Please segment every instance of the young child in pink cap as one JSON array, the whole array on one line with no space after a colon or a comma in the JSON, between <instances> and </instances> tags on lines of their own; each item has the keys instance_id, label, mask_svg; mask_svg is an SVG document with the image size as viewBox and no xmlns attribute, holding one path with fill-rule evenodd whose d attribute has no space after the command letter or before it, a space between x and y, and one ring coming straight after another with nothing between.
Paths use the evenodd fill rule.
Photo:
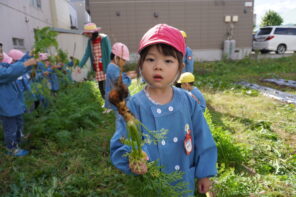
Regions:
<instances>
[{"instance_id":1,"label":"young child in pink cap","mask_svg":"<svg viewBox=\"0 0 296 197\"><path fill-rule=\"evenodd\" d=\"M23 101L23 94L20 89L16 82L17 78L23 75L30 70L31 70L32 66L37 64L37 60L31 57L27 60L23 62L19 61L11 64L2 61L3 59L2 47L0 47L0 123L2 124L4 133L4 139L5 145L9 155L18 156L25 156L30 152L20 148L21 137L22 123L23 125L22 115L25 111L25 105ZM12 57L16 58L17 56Z\"/></svg>"},{"instance_id":2,"label":"young child in pink cap","mask_svg":"<svg viewBox=\"0 0 296 197\"><path fill-rule=\"evenodd\" d=\"M107 67L106 77L105 92L105 103L104 107L107 108L106 113L110 112L110 110L116 110L116 107L110 103L108 98L109 96L109 92L113 89L119 78L122 67L125 65L126 61L129 61L129 52L128 48L125 44L118 42L112 46L111 57L110 55L111 61ZM124 84L128 87L131 83L131 78L124 72L122 72L122 80Z\"/></svg>"},{"instance_id":3,"label":"young child in pink cap","mask_svg":"<svg viewBox=\"0 0 296 197\"><path fill-rule=\"evenodd\" d=\"M209 191L211 184L209 177L214 177L217 173L216 165L217 159L217 149L209 128L199 104L187 92L182 89L174 87L173 85L180 75L184 66L183 62L186 46L180 30L171 26L164 24L158 24L145 33L140 42L138 51L140 55L138 66L139 72L147 84L142 91L131 97L128 103L128 106L133 115L139 120L151 131L155 131L168 130L166 137L156 142L158 143L145 144L142 148L147 155L150 161L158 161L162 171L166 173L171 173L175 171L180 171L184 172L183 181L188 183L188 188L191 192L188 196L194 195L196 185L200 193L205 193ZM141 170L130 168L128 158L125 154L131 151L131 147L122 143L121 138L127 136L126 125L121 115L116 125L116 131L111 140L110 148L111 150L111 161L117 168L126 173L143 174L147 168L143 166L143 173ZM149 132L142 127L143 136L150 136ZM197 179L197 185L194 183Z\"/></svg>"}]
</instances>

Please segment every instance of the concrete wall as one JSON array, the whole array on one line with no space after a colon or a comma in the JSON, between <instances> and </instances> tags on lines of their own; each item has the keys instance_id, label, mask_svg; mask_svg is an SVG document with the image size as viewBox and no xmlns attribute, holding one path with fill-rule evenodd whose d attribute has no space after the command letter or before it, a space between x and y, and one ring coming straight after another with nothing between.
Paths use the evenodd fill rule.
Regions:
<instances>
[{"instance_id":1,"label":"concrete wall","mask_svg":"<svg viewBox=\"0 0 296 197\"><path fill-rule=\"evenodd\" d=\"M212 55L221 59L222 55L223 45L224 40L227 39L230 29L229 23L225 23L224 19L226 15L233 16L238 16L238 22L234 23L233 34L233 39L236 40L236 45L238 53L237 57L243 57L244 52L241 51L251 50L252 40L253 18L253 0L136 0L114 0L110 1L104 0L89 0L89 6L92 19L97 25L102 27L102 32L109 34L112 43L119 41L127 44L131 52L136 52L140 38L149 28L159 23L166 23L185 31L188 35L187 44L194 50L196 55L194 58L199 59L203 59L207 57L212 58ZM209 52L205 56L205 51ZM219 50L220 53L214 52Z\"/></svg>"},{"instance_id":2,"label":"concrete wall","mask_svg":"<svg viewBox=\"0 0 296 197\"><path fill-rule=\"evenodd\" d=\"M50 0L51 8L52 19L53 27L59 28L70 29L71 29L70 12L69 6L69 2L66 0Z\"/></svg>"},{"instance_id":3,"label":"concrete wall","mask_svg":"<svg viewBox=\"0 0 296 197\"><path fill-rule=\"evenodd\" d=\"M69 30L68 33L59 33L57 39L61 48L69 52L69 54L73 55L73 47L76 42L76 48L75 57L81 58L85 48L86 39L80 33L82 32L70 32L70 25L71 27L70 19L69 2L66 0L41 0L41 8L38 8L32 4L33 0L0 0L0 28L1 26L0 35L0 41L4 46L4 51L8 51L14 48L12 38L17 38L24 39L25 46L20 50L27 51L31 50L34 43L34 29L43 27L48 26L63 29Z\"/></svg>"},{"instance_id":4,"label":"concrete wall","mask_svg":"<svg viewBox=\"0 0 296 197\"><path fill-rule=\"evenodd\" d=\"M57 40L59 44L59 46L63 51L67 52L69 56L73 56L78 59L80 59L83 57L87 44L88 39L84 36L80 34L68 33L63 33L61 31L57 37ZM90 60L88 60L86 64L83 68L79 74L77 71L78 70L74 70L72 74L72 78L77 81L81 81L86 78L88 73L91 69L90 64Z\"/></svg>"},{"instance_id":5,"label":"concrete wall","mask_svg":"<svg viewBox=\"0 0 296 197\"><path fill-rule=\"evenodd\" d=\"M72 6L76 9L78 18L78 29L83 30L84 24L85 24L91 21L89 14L86 12L85 3L85 1L83 0L79 0L81 1L72 1L70 2Z\"/></svg>"},{"instance_id":6,"label":"concrete wall","mask_svg":"<svg viewBox=\"0 0 296 197\"><path fill-rule=\"evenodd\" d=\"M45 26L52 26L50 9L49 0L41 0L41 8L34 7L31 0L0 0L0 28L1 26L0 35L0 42L2 42L4 46L4 51L8 51L13 48L13 43L12 38L17 38L24 39L24 48L21 50L25 51L30 50L34 42L34 28L41 28Z\"/></svg>"}]
</instances>

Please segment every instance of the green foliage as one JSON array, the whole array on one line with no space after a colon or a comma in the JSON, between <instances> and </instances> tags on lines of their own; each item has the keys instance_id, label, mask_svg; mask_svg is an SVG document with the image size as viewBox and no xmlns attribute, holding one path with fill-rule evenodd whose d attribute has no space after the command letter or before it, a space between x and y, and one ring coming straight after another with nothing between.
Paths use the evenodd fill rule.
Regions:
<instances>
[{"instance_id":1,"label":"green foliage","mask_svg":"<svg viewBox=\"0 0 296 197\"><path fill-rule=\"evenodd\" d=\"M35 39L35 43L33 47L34 49L34 55L38 57L39 53L42 52L46 52L48 48L49 48L52 46L56 48L58 48L58 41L57 43L56 37L58 34L57 32L53 31L52 31L50 27L45 27L41 29L36 29L34 33L35 33L34 37Z\"/></svg>"},{"instance_id":2,"label":"green foliage","mask_svg":"<svg viewBox=\"0 0 296 197\"><path fill-rule=\"evenodd\" d=\"M66 64L70 61L68 59L68 54L61 49L58 49L57 52L57 58L59 59L55 60L59 63L63 63Z\"/></svg>"},{"instance_id":3,"label":"green foliage","mask_svg":"<svg viewBox=\"0 0 296 197\"><path fill-rule=\"evenodd\" d=\"M95 128L100 120L99 114L96 112L101 110L98 101L93 103L93 100L97 98L99 94L95 87L93 83L88 82L81 84L74 84L67 87L70 90L65 90L59 94L57 98L52 98L52 103L49 109L43 110L35 113L39 116L41 116L41 120L38 124L30 125L30 130L32 133L32 146L40 146L38 138L46 135L48 139L57 140L60 142L65 141L70 142L75 135L75 132L81 131L79 129ZM28 122L32 121L35 117L30 114L26 118ZM69 143L59 143L62 145L66 145ZM84 89L86 91L80 91Z\"/></svg>"},{"instance_id":4,"label":"green foliage","mask_svg":"<svg viewBox=\"0 0 296 197\"><path fill-rule=\"evenodd\" d=\"M267 11L263 17L260 25L261 27L270 26L277 26L282 24L283 22L283 18L276 12L272 10L268 10L270 11Z\"/></svg>"},{"instance_id":5,"label":"green foliage","mask_svg":"<svg viewBox=\"0 0 296 197\"><path fill-rule=\"evenodd\" d=\"M204 114L204 115L206 119L212 133L217 146L218 152L218 163L223 165L229 168L230 167L235 167L240 170L242 164L248 160L249 154L246 148L246 147L243 146L234 142L229 132L221 127L218 127L213 123L211 115L208 108Z\"/></svg>"},{"instance_id":6,"label":"green foliage","mask_svg":"<svg viewBox=\"0 0 296 197\"><path fill-rule=\"evenodd\" d=\"M137 93L143 89L144 85L144 83L141 83L140 79L133 79L131 85L128 87L130 95L133 95Z\"/></svg>"},{"instance_id":7,"label":"green foliage","mask_svg":"<svg viewBox=\"0 0 296 197\"><path fill-rule=\"evenodd\" d=\"M206 62L198 63L197 70L198 71L196 84L206 97L209 108L205 115L210 126L218 147L218 176L212 178L214 183L213 189L217 197L249 196L280 197L291 197L296 195L296 161L294 136L296 131L295 122L296 105L277 102L251 92L247 94L247 90L232 83L243 80L251 82L260 83L260 79L266 77L274 77L295 80L296 67L295 66L296 56L286 58L267 60L257 60L245 59L238 61ZM167 179L159 181L160 185L151 185L158 183L154 180L150 182L149 178L159 176L157 171L147 175L146 184L139 184L140 177L126 175L120 172L112 166L109 156L109 142L115 130L115 122L114 113L102 114L102 101L96 82L85 82L71 85L61 89L57 96L51 97L50 106L25 115L25 134L31 133L28 141L23 143L22 147L30 150L30 154L22 158L14 158L6 155L4 147L0 145L0 195L5 197L16 196L67 196L110 196L114 197L131 196L140 196L130 194L137 191L137 187L128 185L137 184L141 187L148 187L138 191L156 192L148 188L156 188L166 184ZM3 140L3 132L0 126L0 140ZM179 175L170 173L177 180ZM288 89L291 93L296 94L295 90ZM257 107L266 104L268 108ZM136 89L135 93L141 90L141 86ZM236 105L232 105L236 100L240 102ZM216 98L220 103L214 103ZM277 89L287 90L281 87ZM251 115L247 114L248 109Z\"/></svg>"},{"instance_id":8,"label":"green foliage","mask_svg":"<svg viewBox=\"0 0 296 197\"><path fill-rule=\"evenodd\" d=\"M253 187L254 181L253 183L253 178L249 178L246 176L237 176L234 168L226 168L224 164L222 163L219 167L219 179L216 179L215 182L214 189L215 193L217 193L219 197L230 197L228 196L234 197L245 196L249 196L249 194L255 191L257 186Z\"/></svg>"},{"instance_id":9,"label":"green foliage","mask_svg":"<svg viewBox=\"0 0 296 197\"><path fill-rule=\"evenodd\" d=\"M135 63L130 64L132 63L128 64L127 64L123 67L124 71L125 72L129 71L133 71L136 70L137 64Z\"/></svg>"},{"instance_id":10,"label":"green foliage","mask_svg":"<svg viewBox=\"0 0 296 197\"><path fill-rule=\"evenodd\" d=\"M135 176L131 176L127 182L129 195L145 197L156 196L182 196L182 194L190 193L187 188L188 183L182 181L183 176L182 172L177 171L167 174L161 171L161 167L157 165L157 161L147 163L148 170L146 174ZM122 143L123 143L131 147L131 152L125 155L129 158L130 163L139 162L143 161L142 147L145 143L149 144L156 143L160 140L164 139L168 131L163 129L159 131L151 131L144 126L139 120L136 119L127 121L128 138L122 138ZM144 135L146 139L143 139L143 135L140 131L141 127L147 131L147 134Z\"/></svg>"},{"instance_id":11,"label":"green foliage","mask_svg":"<svg viewBox=\"0 0 296 197\"><path fill-rule=\"evenodd\" d=\"M180 181L183 177L183 173L179 171L176 171L169 174L163 173L160 166L157 166L157 161L148 163L148 173L138 176L130 176L127 181L127 185L128 193L133 196L142 197L162 196L167 197L176 197L184 195L189 193L192 191L186 190L188 184ZM174 186L170 185L174 182Z\"/></svg>"},{"instance_id":12,"label":"green foliage","mask_svg":"<svg viewBox=\"0 0 296 197\"><path fill-rule=\"evenodd\" d=\"M287 79L294 80L293 75L292 76L288 73L296 73L295 63L296 59L296 55L290 57L286 58L272 59L265 59L253 60L249 58L245 58L241 60L235 61L228 60L216 62L206 62L198 63L196 76L196 80L195 85L198 87L203 87L208 90L215 91L235 90L239 89L240 91L245 92L244 95L256 96L256 91L252 90L248 92L246 91L250 90L234 84L237 82L242 81L247 81L251 83L256 82L260 84L260 79L265 78L283 78Z\"/></svg>"}]
</instances>

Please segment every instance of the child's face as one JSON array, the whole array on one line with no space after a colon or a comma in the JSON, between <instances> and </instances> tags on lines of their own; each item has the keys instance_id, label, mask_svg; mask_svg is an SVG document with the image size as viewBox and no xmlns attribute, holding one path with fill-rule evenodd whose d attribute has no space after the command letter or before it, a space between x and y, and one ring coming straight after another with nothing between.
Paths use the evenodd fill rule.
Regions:
<instances>
[{"instance_id":1,"label":"child's face","mask_svg":"<svg viewBox=\"0 0 296 197\"><path fill-rule=\"evenodd\" d=\"M4 58L4 56L2 52L0 52L0 62L2 62Z\"/></svg>"},{"instance_id":2,"label":"child's face","mask_svg":"<svg viewBox=\"0 0 296 197\"><path fill-rule=\"evenodd\" d=\"M0 46L0 62L2 62L4 58L3 49L2 51L2 46Z\"/></svg>"},{"instance_id":3,"label":"child's face","mask_svg":"<svg viewBox=\"0 0 296 197\"><path fill-rule=\"evenodd\" d=\"M178 73L178 68L179 66L178 59L172 56L165 56L161 53L159 51L156 46L152 46L149 50L147 55L143 62L142 69L141 71L144 78L152 87L162 89L170 86L174 81L175 80Z\"/></svg>"},{"instance_id":4,"label":"child's face","mask_svg":"<svg viewBox=\"0 0 296 197\"><path fill-rule=\"evenodd\" d=\"M89 38L93 37L92 36L92 33L84 33L85 36Z\"/></svg>"},{"instance_id":5,"label":"child's face","mask_svg":"<svg viewBox=\"0 0 296 197\"><path fill-rule=\"evenodd\" d=\"M121 67L123 67L125 65L126 61L124 59L117 57L117 65Z\"/></svg>"},{"instance_id":6,"label":"child's face","mask_svg":"<svg viewBox=\"0 0 296 197\"><path fill-rule=\"evenodd\" d=\"M190 86L191 87L189 83L181 83L181 88L185 89L186 90L190 90Z\"/></svg>"},{"instance_id":7,"label":"child's face","mask_svg":"<svg viewBox=\"0 0 296 197\"><path fill-rule=\"evenodd\" d=\"M46 60L44 62L46 67L48 67L50 65L50 61Z\"/></svg>"}]
</instances>

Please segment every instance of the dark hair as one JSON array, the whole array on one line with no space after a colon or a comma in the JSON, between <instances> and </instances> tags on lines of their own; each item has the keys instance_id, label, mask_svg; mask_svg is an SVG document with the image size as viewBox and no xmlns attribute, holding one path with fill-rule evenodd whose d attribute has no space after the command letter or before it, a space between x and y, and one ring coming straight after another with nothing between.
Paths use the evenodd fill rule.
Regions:
<instances>
[{"instance_id":1,"label":"dark hair","mask_svg":"<svg viewBox=\"0 0 296 197\"><path fill-rule=\"evenodd\" d=\"M110 57L111 60L114 60L115 55L111 52Z\"/></svg>"},{"instance_id":2,"label":"dark hair","mask_svg":"<svg viewBox=\"0 0 296 197\"><path fill-rule=\"evenodd\" d=\"M147 55L149 51L152 46L156 46L157 50L162 54L165 56L172 56L178 60L178 65L179 63L178 69L179 75L180 75L183 68L183 57L182 53L178 51L174 48L171 46L164 44L154 44L156 45L152 45L145 47L147 48L142 49L142 50L140 53L140 59L139 57L137 69L138 76L140 76L140 69L141 69ZM177 79L179 78L178 76Z\"/></svg>"},{"instance_id":3,"label":"dark hair","mask_svg":"<svg viewBox=\"0 0 296 197\"><path fill-rule=\"evenodd\" d=\"M99 33L98 32L94 32L93 34L92 32L92 36L91 39L94 40L98 37Z\"/></svg>"},{"instance_id":4,"label":"dark hair","mask_svg":"<svg viewBox=\"0 0 296 197\"><path fill-rule=\"evenodd\" d=\"M180 88L181 88L181 83L175 83L175 87Z\"/></svg>"},{"instance_id":5,"label":"dark hair","mask_svg":"<svg viewBox=\"0 0 296 197\"><path fill-rule=\"evenodd\" d=\"M0 47L4 46L2 45L4 44L0 43Z\"/></svg>"}]
</instances>

